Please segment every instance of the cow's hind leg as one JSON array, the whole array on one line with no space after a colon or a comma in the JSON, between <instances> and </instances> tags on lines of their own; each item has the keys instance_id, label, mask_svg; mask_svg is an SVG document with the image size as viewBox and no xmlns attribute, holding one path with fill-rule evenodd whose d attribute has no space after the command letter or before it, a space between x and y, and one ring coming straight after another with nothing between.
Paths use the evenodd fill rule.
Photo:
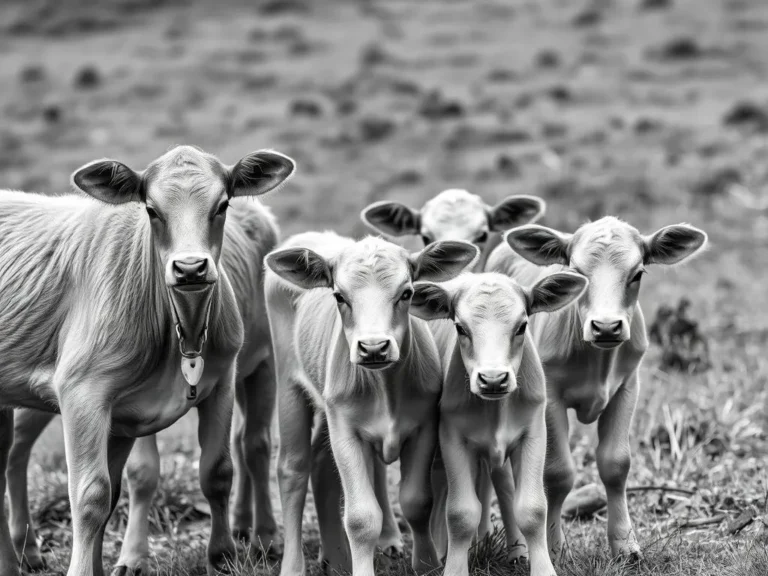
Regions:
<instances>
[{"instance_id":1,"label":"cow's hind leg","mask_svg":"<svg viewBox=\"0 0 768 576\"><path fill-rule=\"evenodd\" d=\"M40 552L29 508L28 493L28 469L31 452L36 441L55 415L51 413L27 409L15 410L14 421L14 437L8 465L7 478L8 487L10 526L11 535L17 554L23 561L23 565L31 571L45 570L46 564Z\"/></svg>"},{"instance_id":2,"label":"cow's hind leg","mask_svg":"<svg viewBox=\"0 0 768 576\"><path fill-rule=\"evenodd\" d=\"M149 513L159 481L160 469L160 459L155 435L137 439L128 459L126 469L129 492L129 512L126 531L121 548L118 561L112 573L113 576L122 576L129 574L146 576L148 572L149 540Z\"/></svg>"},{"instance_id":3,"label":"cow's hind leg","mask_svg":"<svg viewBox=\"0 0 768 576\"><path fill-rule=\"evenodd\" d=\"M570 451L568 435L568 421L566 409L561 403L551 402L546 409L546 432L547 442L544 481L548 503L547 523L549 552L553 563L557 564L561 555L564 543L564 537L562 529L561 516L563 504L574 483L575 477L575 469Z\"/></svg>"},{"instance_id":4,"label":"cow's hind leg","mask_svg":"<svg viewBox=\"0 0 768 576\"><path fill-rule=\"evenodd\" d=\"M261 363L255 372L244 379L244 432L242 438L242 449L250 481L253 498L255 524L253 528L253 541L257 549L274 554L282 554L282 544L273 512L270 490L270 466L272 442L271 435L271 426L275 405L276 389L274 363L271 355Z\"/></svg>"},{"instance_id":5,"label":"cow's hind leg","mask_svg":"<svg viewBox=\"0 0 768 576\"><path fill-rule=\"evenodd\" d=\"M0 505L0 574L11 576L20 574L20 568L11 537L4 505ZM13 425L14 417L12 409L0 409L0 495L4 495L0 503L3 504L6 486L6 471L9 455L13 441L14 432Z\"/></svg>"},{"instance_id":6,"label":"cow's hind leg","mask_svg":"<svg viewBox=\"0 0 768 576\"><path fill-rule=\"evenodd\" d=\"M629 441L629 433L638 393L637 373L634 373L616 392L599 419L598 424L599 441L596 456L599 474L606 488L608 511L608 539L613 554L634 561L640 560L641 554L628 511L626 492L626 483L631 461L631 447Z\"/></svg>"}]
</instances>

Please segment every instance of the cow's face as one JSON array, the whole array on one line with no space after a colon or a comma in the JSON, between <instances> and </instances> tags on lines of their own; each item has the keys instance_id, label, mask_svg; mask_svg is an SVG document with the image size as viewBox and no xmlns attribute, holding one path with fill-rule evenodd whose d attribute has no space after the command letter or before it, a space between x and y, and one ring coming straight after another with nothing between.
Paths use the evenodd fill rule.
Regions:
<instances>
[{"instance_id":1,"label":"cow's face","mask_svg":"<svg viewBox=\"0 0 768 576\"><path fill-rule=\"evenodd\" d=\"M558 273L547 277L529 289L523 288L508 276L492 273L464 275L444 285L422 282L416 284L411 313L427 320L446 318L454 321L461 357L469 380L470 392L482 398L491 400L505 398L515 390L525 347L528 318L531 314L555 311L574 302L584 291L588 281L582 276L571 273Z\"/></svg>"},{"instance_id":2,"label":"cow's face","mask_svg":"<svg viewBox=\"0 0 768 576\"><path fill-rule=\"evenodd\" d=\"M303 248L291 248L277 251L267 256L267 264L271 270L284 279L305 289L318 288L331 288L342 322L343 331L349 350L350 363L369 369L384 369L399 361L410 327L408 312L413 294L413 281L420 279L447 280L461 273L477 257L478 249L470 244L461 242L443 242L432 244L414 255L383 239L369 237L345 248L334 258L327 260L313 251Z\"/></svg>"},{"instance_id":3,"label":"cow's face","mask_svg":"<svg viewBox=\"0 0 768 576\"><path fill-rule=\"evenodd\" d=\"M100 200L115 204L135 201L143 203L150 226L153 243L163 267L163 274L167 287L182 291L193 291L205 285L214 285L218 277L217 267L221 252L224 226L229 201L233 196L258 195L273 189L286 180L294 171L294 162L284 155L269 151L261 151L250 154L233 166L226 166L215 157L190 146L179 146L152 162L146 170L138 172L115 160L99 160L86 165L75 172L71 178L74 186Z\"/></svg>"},{"instance_id":4,"label":"cow's face","mask_svg":"<svg viewBox=\"0 0 768 576\"><path fill-rule=\"evenodd\" d=\"M420 235L425 245L435 241L448 240L458 240L471 242L483 248L491 232L502 232L516 226L535 221L545 212L545 201L532 196L510 196L495 206L488 206L479 196L460 189L450 189L442 192L427 202L421 210L415 210L396 202L378 202L371 205L362 212L361 217L366 224L380 233L391 236Z\"/></svg>"},{"instance_id":5,"label":"cow's face","mask_svg":"<svg viewBox=\"0 0 768 576\"><path fill-rule=\"evenodd\" d=\"M583 322L582 331L584 341L600 349L613 349L630 338L631 323L638 298L641 281L646 266L653 264L675 264L688 258L700 250L706 244L707 236L703 231L683 224L664 227L650 236L643 236L633 227L613 217L606 217L584 225L571 235L539 226L525 226L511 230L505 238L514 251L538 265L562 264L589 278L589 288L579 302L580 316Z\"/></svg>"}]
</instances>

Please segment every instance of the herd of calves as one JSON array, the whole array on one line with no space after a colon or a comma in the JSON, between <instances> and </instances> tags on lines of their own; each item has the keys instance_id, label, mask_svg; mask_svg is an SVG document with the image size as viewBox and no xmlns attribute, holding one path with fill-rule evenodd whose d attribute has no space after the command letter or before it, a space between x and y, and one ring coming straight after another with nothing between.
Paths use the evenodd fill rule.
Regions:
<instances>
[{"instance_id":1,"label":"herd of calves","mask_svg":"<svg viewBox=\"0 0 768 576\"><path fill-rule=\"evenodd\" d=\"M362 211L364 223L385 236L421 235L425 248L413 253L378 236L355 240L329 232L306 232L279 242L274 216L253 197L277 188L295 172L294 160L274 151L255 151L230 166L192 146L171 149L140 172L112 159L90 162L72 174L73 194L54 196L0 190L0 494L9 492L8 514L0 505L0 576L45 568L28 510L26 472L32 445L56 412L62 414L73 528L70 576L102 574L102 543L106 524L117 503L124 468L130 489L130 517L114 575L149 573L148 512L160 473L155 435L195 407L199 413L200 483L212 511L207 572L226 571L238 537L282 554L281 576L303 576L302 518L308 486L312 482L321 539L321 559L329 569L373 576L376 548L391 556L403 553L403 539L387 496L386 465L400 459L399 504L412 532L412 566L421 573L443 565L448 576L467 576L470 543L491 531L490 502L495 490L505 530L510 562L528 561L532 576L552 576L564 545L560 511L575 479L568 439L568 408L584 423L598 422L597 466L607 494L608 539L613 555L639 559L641 553L627 508L626 485L631 456L629 432L638 394L638 369L648 344L638 296L646 266L676 264L702 250L707 234L687 224L669 225L647 236L615 217L604 217L568 233L533 224L545 211L542 199L514 195L492 207L464 190L445 190L418 210L393 202L377 202ZM276 401L279 427L278 479L284 527L279 532L269 500L270 426ZM229 448L235 403L234 464Z\"/></svg>"}]
</instances>

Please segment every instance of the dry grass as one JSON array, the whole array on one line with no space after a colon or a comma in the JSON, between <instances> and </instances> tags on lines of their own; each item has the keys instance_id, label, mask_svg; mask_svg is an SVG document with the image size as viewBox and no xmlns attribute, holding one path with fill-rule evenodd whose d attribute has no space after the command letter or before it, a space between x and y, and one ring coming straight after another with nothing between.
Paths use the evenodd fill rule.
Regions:
<instances>
[{"instance_id":1,"label":"dry grass","mask_svg":"<svg viewBox=\"0 0 768 576\"><path fill-rule=\"evenodd\" d=\"M150 3L143 0L44 3L13 0L0 4L0 111L0 186L54 193L64 192L70 171L95 157L116 157L139 168L175 143L195 143L231 162L248 150L269 146L297 157L300 171L290 185L265 200L277 213L285 233L325 227L352 234L365 233L356 215L369 202L390 197L417 206L444 187L466 187L494 202L511 193L537 193L550 203L544 224L570 229L605 212L619 215L646 231L680 220L698 224L710 233L711 250L686 267L650 271L641 299L649 318L661 303L674 304L684 294L711 345L712 368L701 375L659 372L661 352L654 348L644 364L642 397L635 417L632 486L674 486L693 494L655 490L632 492L629 504L646 557L639 567L625 567L608 559L604 514L566 523L570 554L558 571L562 575L755 575L768 573L766 453L768 360L763 357L768 338L768 218L734 202L730 190L735 183L765 198L768 115L768 6L761 0L674 0L579 4L558 0L347 1L263 0L256 5L233 0L213 5L200 1ZM206 530L189 425L165 435L163 482L153 516L152 557L160 574L202 574ZM39 447L31 475L33 505L53 567L60 570L68 564L69 534L61 457L54 442ZM473 559L474 574L510 573L496 543L479 544ZM591 435L574 437L579 486L597 481ZM104 547L107 566L115 560L125 511L123 503ZM242 551L235 572L249 575L276 569ZM314 558L318 541L308 506L305 538ZM753 520L734 535L728 526L744 512Z\"/></svg>"}]
</instances>

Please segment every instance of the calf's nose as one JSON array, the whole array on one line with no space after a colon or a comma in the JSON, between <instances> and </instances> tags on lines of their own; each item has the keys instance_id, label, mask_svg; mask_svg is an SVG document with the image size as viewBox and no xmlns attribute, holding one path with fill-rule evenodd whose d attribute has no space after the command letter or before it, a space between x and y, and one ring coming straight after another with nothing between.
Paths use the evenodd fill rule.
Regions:
<instances>
[{"instance_id":1,"label":"calf's nose","mask_svg":"<svg viewBox=\"0 0 768 576\"><path fill-rule=\"evenodd\" d=\"M615 339L620 336L622 329L622 320L610 322L604 322L593 320L592 319L591 324L592 331L594 335L598 340L603 339Z\"/></svg>"},{"instance_id":2,"label":"calf's nose","mask_svg":"<svg viewBox=\"0 0 768 576\"><path fill-rule=\"evenodd\" d=\"M368 341L360 340L358 343L358 349L361 356L365 359L373 359L384 356L389 348L390 344L389 340L375 341Z\"/></svg>"},{"instance_id":3,"label":"calf's nose","mask_svg":"<svg viewBox=\"0 0 768 576\"><path fill-rule=\"evenodd\" d=\"M193 283L205 281L208 270L208 263L206 258L185 258L174 260L172 268L174 277L178 283Z\"/></svg>"},{"instance_id":4,"label":"calf's nose","mask_svg":"<svg viewBox=\"0 0 768 576\"><path fill-rule=\"evenodd\" d=\"M499 371L487 371L483 372L479 372L477 377L479 389L483 392L502 392L508 388L509 380L509 372Z\"/></svg>"}]
</instances>

